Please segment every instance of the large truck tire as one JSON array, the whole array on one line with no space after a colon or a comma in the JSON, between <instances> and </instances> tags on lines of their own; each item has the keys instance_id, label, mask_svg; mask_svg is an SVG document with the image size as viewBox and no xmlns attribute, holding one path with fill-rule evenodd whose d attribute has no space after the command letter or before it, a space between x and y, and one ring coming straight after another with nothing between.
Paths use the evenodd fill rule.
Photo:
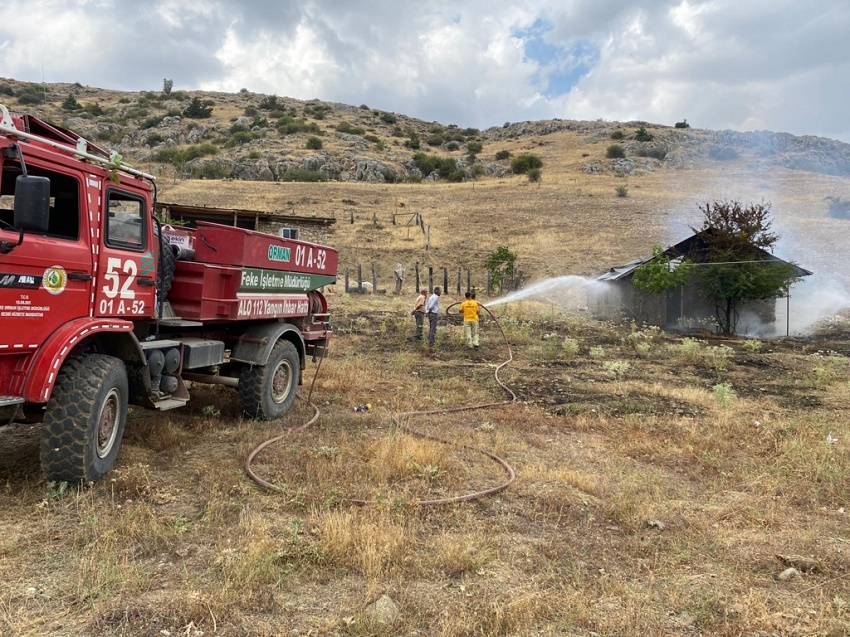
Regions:
<instances>
[{"instance_id":1,"label":"large truck tire","mask_svg":"<svg viewBox=\"0 0 850 637\"><path fill-rule=\"evenodd\" d=\"M267 365L244 366L240 374L239 383L239 402L243 413L249 417L260 420L269 420L281 417L289 410L295 398L300 374L300 361L298 353L294 345L287 340L279 340L272 349Z\"/></svg>"},{"instance_id":2,"label":"large truck tire","mask_svg":"<svg viewBox=\"0 0 850 637\"><path fill-rule=\"evenodd\" d=\"M120 359L102 354L88 354L69 358L60 370L51 398L48 403L41 430L40 455L42 469L48 481L65 481L71 483L97 481L109 472L114 465L124 432L128 409L128 385L126 367Z\"/></svg>"},{"instance_id":3,"label":"large truck tire","mask_svg":"<svg viewBox=\"0 0 850 637\"><path fill-rule=\"evenodd\" d=\"M158 256L157 266L158 270L157 281L157 292L160 299L166 299L173 282L176 266L176 255L173 248L164 234L161 234L159 238L159 250L162 255L161 261Z\"/></svg>"}]
</instances>

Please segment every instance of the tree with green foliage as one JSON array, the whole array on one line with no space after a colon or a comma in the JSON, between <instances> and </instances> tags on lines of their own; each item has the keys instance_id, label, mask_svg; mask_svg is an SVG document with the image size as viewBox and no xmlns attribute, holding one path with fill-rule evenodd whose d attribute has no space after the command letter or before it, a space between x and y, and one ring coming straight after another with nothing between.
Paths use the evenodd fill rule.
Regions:
<instances>
[{"instance_id":1,"label":"tree with green foliage","mask_svg":"<svg viewBox=\"0 0 850 637\"><path fill-rule=\"evenodd\" d=\"M184 116L191 119L202 119L211 117L213 103L209 100L202 101L199 97L193 97L189 105L182 111Z\"/></svg>"},{"instance_id":2,"label":"tree with green foliage","mask_svg":"<svg viewBox=\"0 0 850 637\"><path fill-rule=\"evenodd\" d=\"M538 156L530 153L524 153L514 158L511 162L511 171L515 174L526 174L528 171L536 168L539 169L543 167L543 162Z\"/></svg>"},{"instance_id":3,"label":"tree with green foliage","mask_svg":"<svg viewBox=\"0 0 850 637\"><path fill-rule=\"evenodd\" d=\"M173 87L173 80L163 78L163 86L162 91L163 95L170 95L172 91Z\"/></svg>"},{"instance_id":4,"label":"tree with green foliage","mask_svg":"<svg viewBox=\"0 0 850 637\"><path fill-rule=\"evenodd\" d=\"M652 134L648 132L644 126L640 126L636 131L634 139L639 142L648 142L653 141L654 137Z\"/></svg>"},{"instance_id":5,"label":"tree with green foliage","mask_svg":"<svg viewBox=\"0 0 850 637\"><path fill-rule=\"evenodd\" d=\"M493 287L498 287L501 292L504 281L513 277L515 270L517 255L509 250L507 246L500 246L495 250L489 254L485 263L485 268L489 274L491 283Z\"/></svg>"},{"instance_id":6,"label":"tree with green foliage","mask_svg":"<svg viewBox=\"0 0 850 637\"><path fill-rule=\"evenodd\" d=\"M743 205L737 201L716 201L699 207L705 218L701 228L692 228L700 237L686 257L699 265L696 271L696 280L701 293L715 304L717 321L723 334L733 334L737 323L739 306L745 301L765 301L786 296L791 285L797 280L795 265L772 259L769 252L778 241L779 236L771 231L770 203Z\"/></svg>"},{"instance_id":7,"label":"tree with green foliage","mask_svg":"<svg viewBox=\"0 0 850 637\"><path fill-rule=\"evenodd\" d=\"M62 101L61 107L63 110L71 112L81 110L82 106L76 99L73 93L69 93L66 98Z\"/></svg>"},{"instance_id":8,"label":"tree with green foliage","mask_svg":"<svg viewBox=\"0 0 850 637\"><path fill-rule=\"evenodd\" d=\"M654 294L658 294L685 284L693 274L696 267L687 260L682 260L676 263L667 255L663 247L656 244L653 248L653 255L650 260L637 267L632 278L633 285L639 289Z\"/></svg>"}]
</instances>

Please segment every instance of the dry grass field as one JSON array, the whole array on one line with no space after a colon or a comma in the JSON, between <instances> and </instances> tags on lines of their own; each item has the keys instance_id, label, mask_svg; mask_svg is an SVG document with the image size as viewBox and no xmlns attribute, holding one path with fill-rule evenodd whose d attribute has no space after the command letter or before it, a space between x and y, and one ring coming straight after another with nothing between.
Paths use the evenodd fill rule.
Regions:
<instances>
[{"instance_id":1,"label":"dry grass field","mask_svg":"<svg viewBox=\"0 0 850 637\"><path fill-rule=\"evenodd\" d=\"M498 322L483 321L481 351L467 350L457 320L444 318L433 354L411 342L413 285L407 280L404 295L348 295L337 285L328 295L336 333L330 356L322 362L311 397L323 413L315 425L287 436L258 455L254 470L279 489L263 490L244 475L244 460L259 443L306 423L313 411L302 401L281 421L259 423L241 419L233 391L196 385L187 408L159 414L133 407L117 468L104 481L78 488L44 483L38 468L38 431L28 426L0 427L0 636L405 635L425 637L647 635L850 636L850 315L832 318L809 335L771 340L672 335L631 323L598 321L540 298L493 306ZM328 243L340 249L341 268L375 264L388 287L394 265L481 268L486 255L501 244L514 251L529 283L560 275L593 275L683 238L701 221L696 205L721 198L771 202L781 234L778 255L848 284L844 254L850 221L828 218L824 197L847 195L850 179L774 168L762 171L754 158L621 177L583 174L584 157L603 158L607 142L590 144L570 132L489 144L487 150L533 151L545 161L541 184L513 177L456 184L268 183L161 179L158 198L170 202L338 217ZM417 501L469 494L502 483L503 469L470 447L499 455L515 469L518 479L498 495L452 506L421 507ZM415 415L409 413L504 401L493 371L509 354L498 327L504 329L514 357L500 374L518 400L481 410ZM390 223L398 212L420 212L432 229L428 252L421 235ZM406 427L451 441L446 445L410 435ZM306 398L317 366L310 364L300 394ZM461 300L449 291L442 307ZM351 499L373 500L370 506L353 506Z\"/></svg>"}]
</instances>

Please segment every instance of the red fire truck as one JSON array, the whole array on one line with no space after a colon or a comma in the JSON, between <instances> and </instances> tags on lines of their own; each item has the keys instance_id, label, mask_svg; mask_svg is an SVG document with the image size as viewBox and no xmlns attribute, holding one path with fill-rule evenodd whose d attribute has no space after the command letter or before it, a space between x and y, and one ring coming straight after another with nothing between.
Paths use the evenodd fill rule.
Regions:
<instances>
[{"instance_id":1,"label":"red fire truck","mask_svg":"<svg viewBox=\"0 0 850 637\"><path fill-rule=\"evenodd\" d=\"M282 416L292 405L307 357L323 356L332 334L326 300L319 289L336 281L338 254L334 248L201 221L192 229L163 227L153 214L156 192L154 177L124 165L115 153L109 153L72 132L28 115L13 114L0 104L0 425L18 421L41 423L40 461L47 480L77 482L98 480L113 468L123 435L129 403L163 411L184 405L189 399L186 381L221 384L237 389L241 410L251 418L272 419Z\"/></svg>"}]
</instances>

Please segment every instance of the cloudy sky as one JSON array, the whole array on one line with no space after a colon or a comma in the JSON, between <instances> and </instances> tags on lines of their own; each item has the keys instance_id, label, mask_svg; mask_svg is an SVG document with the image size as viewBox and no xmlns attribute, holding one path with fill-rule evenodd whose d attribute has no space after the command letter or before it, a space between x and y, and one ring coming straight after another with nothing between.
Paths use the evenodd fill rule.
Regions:
<instances>
[{"instance_id":1,"label":"cloudy sky","mask_svg":"<svg viewBox=\"0 0 850 637\"><path fill-rule=\"evenodd\" d=\"M510 122L551 118L637 120L670 125L684 119L697 128L780 131L850 141L850 45L850 1L841 0L435 0L414 3L403 0L147 0L0 0L0 76L29 81L69 82L120 90L161 90L163 78L173 79L175 89L240 90L368 106L441 123L484 128Z\"/></svg>"}]
</instances>

